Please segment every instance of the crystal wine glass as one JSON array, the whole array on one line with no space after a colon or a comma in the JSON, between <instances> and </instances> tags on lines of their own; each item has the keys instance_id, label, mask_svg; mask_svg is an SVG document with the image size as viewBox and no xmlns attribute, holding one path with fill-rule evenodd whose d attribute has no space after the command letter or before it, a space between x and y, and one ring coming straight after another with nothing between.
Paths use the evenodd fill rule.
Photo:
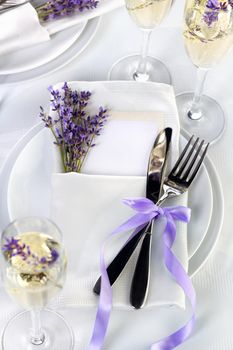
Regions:
<instances>
[{"instance_id":1,"label":"crystal wine glass","mask_svg":"<svg viewBox=\"0 0 233 350\"><path fill-rule=\"evenodd\" d=\"M3 233L1 239L2 254L1 255L1 266L3 281L6 290L12 299L28 310L18 314L8 322L3 332L2 341L2 350L10 350L14 349L21 350L45 349L54 350L62 349L69 350L73 349L74 342L72 331L62 316L55 312L44 308L51 299L62 289L66 273L66 258L62 243L62 235L58 228L50 220L34 217L30 217L17 220L10 224Z\"/></svg>"},{"instance_id":2,"label":"crystal wine glass","mask_svg":"<svg viewBox=\"0 0 233 350\"><path fill-rule=\"evenodd\" d=\"M109 80L125 80L148 81L153 81L165 83L171 83L170 73L165 65L159 60L148 55L149 44L152 31L157 26L159 26L171 7L172 0L125 0L126 7L132 19L142 31L143 37L141 55L133 55L124 57L117 61L112 67L109 73Z\"/></svg>"},{"instance_id":3,"label":"crystal wine glass","mask_svg":"<svg viewBox=\"0 0 233 350\"><path fill-rule=\"evenodd\" d=\"M221 135L224 129L225 122L224 113L220 105L213 99L203 94L203 89L206 76L208 71L226 55L233 44L233 0L224 1L216 0L186 0L186 4L184 14L184 29L183 36L186 50L193 63L198 69L198 74L197 85L194 93L184 93L177 96L177 103L182 127L189 133L199 135L201 139L205 139L208 142L212 142L218 139Z\"/></svg>"}]
</instances>

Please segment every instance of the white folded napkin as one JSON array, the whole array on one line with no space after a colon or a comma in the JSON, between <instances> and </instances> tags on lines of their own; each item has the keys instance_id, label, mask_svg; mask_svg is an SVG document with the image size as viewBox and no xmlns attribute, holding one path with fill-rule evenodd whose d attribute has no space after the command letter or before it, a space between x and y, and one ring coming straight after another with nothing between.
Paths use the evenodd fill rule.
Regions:
<instances>
[{"instance_id":1,"label":"white folded napkin","mask_svg":"<svg viewBox=\"0 0 233 350\"><path fill-rule=\"evenodd\" d=\"M91 292L95 282L100 273L99 268L99 257L101 244L114 229L133 214L133 211L122 204L122 198L131 197L145 196L146 173L149 154L158 130L168 125L173 128L172 156L175 161L178 153L179 124L174 95L172 87L164 84L124 82L101 82L97 83L85 82L75 83L69 83L73 88L89 90L93 92L92 101L93 110L98 105L106 105L115 110L112 115L98 141L97 145L90 153L83 171L87 174L54 174L52 178L52 192L51 217L63 231L65 245L67 250L69 263L67 283L60 296L56 299L55 304L61 306L96 305L98 298ZM158 305L168 305L175 304L184 307L184 295L163 266L161 247L161 235L164 225L164 221L154 227L156 232L153 237L151 283L147 306ZM133 256L114 288L114 306L129 307L129 294L132 275L134 268L136 255ZM181 224L178 229L178 236L174 249L186 270L188 265L186 226ZM109 262L126 240L129 233L119 235L107 248L107 260ZM178 204L187 204L186 196L174 202Z\"/></svg>"},{"instance_id":2,"label":"white folded napkin","mask_svg":"<svg viewBox=\"0 0 233 350\"><path fill-rule=\"evenodd\" d=\"M49 40L50 38L48 31L40 25L36 11L30 3L28 3L18 7L0 14L0 54L1 56L23 48L44 42Z\"/></svg>"},{"instance_id":3,"label":"white folded napkin","mask_svg":"<svg viewBox=\"0 0 233 350\"><path fill-rule=\"evenodd\" d=\"M30 3L25 4L13 9L0 14L0 54L1 56L18 50L24 48L50 40L50 35L54 34L60 31L87 20L101 15L123 5L124 0L100 0L99 4L97 8L89 11L85 11L82 13L78 12L71 16L51 21L46 22L42 25L39 21L36 10L34 8Z\"/></svg>"},{"instance_id":4,"label":"white folded napkin","mask_svg":"<svg viewBox=\"0 0 233 350\"><path fill-rule=\"evenodd\" d=\"M132 216L134 212L122 203L122 198L145 196L146 177L132 176L118 176L88 175L73 173L69 174L54 174L52 181L53 196L52 201L52 218L59 226L63 232L65 245L68 257L68 275L66 284L64 289L55 302L60 306L78 306L82 305L91 306L97 304L97 299L92 290L95 283L100 274L99 261L101 246L108 235L118 226ZM163 259L162 234L164 227L164 221L160 220L155 226L152 242L151 269L149 294L146 306L169 305L175 304L184 307L184 297L182 291L171 277L164 265ZM129 292L138 251L138 249L133 255L113 289L113 300L114 306L123 307L129 307ZM174 248L177 257L186 269L188 261L187 252L187 245L186 226L179 223L177 237ZM129 237L129 233L124 233L111 240L106 249L106 261L110 262ZM183 206L187 203L186 196L174 202Z\"/></svg>"}]
</instances>

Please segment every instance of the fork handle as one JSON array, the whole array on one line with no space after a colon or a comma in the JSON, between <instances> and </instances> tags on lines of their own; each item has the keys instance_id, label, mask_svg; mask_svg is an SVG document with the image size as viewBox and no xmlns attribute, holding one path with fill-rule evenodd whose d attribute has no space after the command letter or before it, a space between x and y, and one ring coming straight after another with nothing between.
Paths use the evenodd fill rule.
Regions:
<instances>
[{"instance_id":1,"label":"fork handle","mask_svg":"<svg viewBox=\"0 0 233 350\"><path fill-rule=\"evenodd\" d=\"M128 261L131 256L136 248L139 242L146 230L145 226L143 229L138 232L135 236L124 245L107 268L107 271L109 279L111 285L115 284L114 283L120 275ZM100 294L101 284L101 277L99 277L93 289L94 293L98 294L99 295Z\"/></svg>"},{"instance_id":2,"label":"fork handle","mask_svg":"<svg viewBox=\"0 0 233 350\"><path fill-rule=\"evenodd\" d=\"M142 308L145 302L148 293L150 276L150 264L151 246L152 234L148 231L143 239L141 248L135 269L132 281L130 293L130 302L133 307L137 309Z\"/></svg>"}]
</instances>

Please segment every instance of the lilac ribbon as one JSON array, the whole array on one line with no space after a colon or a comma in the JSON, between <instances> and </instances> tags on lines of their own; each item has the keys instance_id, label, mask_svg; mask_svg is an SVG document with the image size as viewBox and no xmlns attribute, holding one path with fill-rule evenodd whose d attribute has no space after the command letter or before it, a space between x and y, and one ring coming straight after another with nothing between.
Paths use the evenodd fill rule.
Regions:
<instances>
[{"instance_id":1,"label":"lilac ribbon","mask_svg":"<svg viewBox=\"0 0 233 350\"><path fill-rule=\"evenodd\" d=\"M188 223L190 219L191 211L189 208L181 206L161 208L157 206L150 200L146 198L136 198L132 199L126 199L122 202L138 212L134 216L114 230L108 237L102 245L100 257L101 281L101 289L98 307L92 335L90 342L86 350L98 350L102 349L110 317L112 306L112 290L107 273L107 269L104 258L104 253L106 245L113 236L120 233L134 229L133 233L129 239L134 236L153 219L160 217L165 217L166 221L166 226L163 235L163 241L164 261L167 268L175 280L180 285L191 304L192 308L192 315L189 321L181 328L174 333L151 345L150 350L170 350L181 344L189 337L193 330L195 322L195 314L196 296L194 288L190 279L186 272L171 250L176 237L176 227L175 222L180 221Z\"/></svg>"}]
</instances>

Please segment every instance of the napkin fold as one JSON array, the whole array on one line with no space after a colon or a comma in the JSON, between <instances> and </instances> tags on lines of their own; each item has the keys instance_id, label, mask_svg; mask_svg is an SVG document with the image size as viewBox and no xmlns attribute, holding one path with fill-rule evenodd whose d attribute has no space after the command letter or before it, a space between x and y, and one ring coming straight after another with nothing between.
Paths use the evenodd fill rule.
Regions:
<instances>
[{"instance_id":1,"label":"napkin fold","mask_svg":"<svg viewBox=\"0 0 233 350\"><path fill-rule=\"evenodd\" d=\"M148 159L154 141L160 129L169 126L173 128L173 136L171 157L173 163L178 156L179 134L179 121L177 113L173 89L170 85L151 83L119 82L73 82L68 84L72 89L82 89L92 91L92 105L93 111L100 105L107 105L110 110L110 118L97 142L96 146L91 151L83 168L83 174L67 173L69 174L54 173L52 177L52 189L51 216L63 232L65 246L67 250L69 264L67 282L62 294L56 299L55 304L62 306L96 305L98 298L93 294L92 289L96 280L100 274L99 264L100 248L107 236L120 224L134 214L131 209L122 204L122 198L131 197L145 196L146 176ZM155 225L152 248L151 283L147 306L162 305L174 305L184 306L184 296L179 286L172 280L163 263L161 241L164 224L163 220ZM113 305L120 307L129 307L129 291L137 254L135 253L114 287ZM186 226L180 223L178 227L178 235L173 249L186 270L188 262ZM111 261L129 236L128 232L115 238L107 248L107 262ZM183 195L172 204L187 205L187 197ZM59 88L60 84L54 88Z\"/></svg>"},{"instance_id":2,"label":"napkin fold","mask_svg":"<svg viewBox=\"0 0 233 350\"><path fill-rule=\"evenodd\" d=\"M38 19L37 12L29 2L25 4L20 6L13 9L0 14L0 54L1 56L35 44L38 44L50 40L50 36L46 28L42 27Z\"/></svg>"}]
</instances>

